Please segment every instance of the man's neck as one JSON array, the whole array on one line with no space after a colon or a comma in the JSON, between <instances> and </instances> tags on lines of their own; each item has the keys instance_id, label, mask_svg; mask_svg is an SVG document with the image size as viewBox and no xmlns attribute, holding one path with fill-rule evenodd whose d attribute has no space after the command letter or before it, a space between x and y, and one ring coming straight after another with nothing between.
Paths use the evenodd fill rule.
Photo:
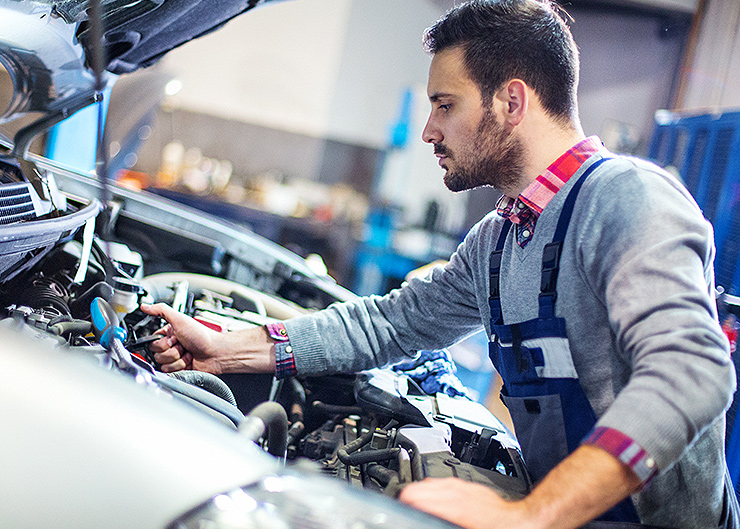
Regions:
<instances>
[{"instance_id":1,"label":"man's neck","mask_svg":"<svg viewBox=\"0 0 740 529\"><path fill-rule=\"evenodd\" d=\"M522 177L516 186L502 191L511 198L515 198L554 162L563 154L586 137L580 125L576 123L566 129L548 120L522 131L522 140L525 147L523 172Z\"/></svg>"}]
</instances>

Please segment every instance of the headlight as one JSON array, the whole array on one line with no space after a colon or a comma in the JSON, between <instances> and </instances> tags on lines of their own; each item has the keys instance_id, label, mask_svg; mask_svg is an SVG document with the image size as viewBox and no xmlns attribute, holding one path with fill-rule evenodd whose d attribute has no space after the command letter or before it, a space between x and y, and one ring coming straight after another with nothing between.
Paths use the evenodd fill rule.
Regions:
<instances>
[{"instance_id":1,"label":"headlight","mask_svg":"<svg viewBox=\"0 0 740 529\"><path fill-rule=\"evenodd\" d=\"M168 529L417 529L422 526L426 529L449 529L456 526L407 507L379 494L351 488L343 483L326 477L286 474L269 476L254 484L219 495L172 523Z\"/></svg>"}]
</instances>

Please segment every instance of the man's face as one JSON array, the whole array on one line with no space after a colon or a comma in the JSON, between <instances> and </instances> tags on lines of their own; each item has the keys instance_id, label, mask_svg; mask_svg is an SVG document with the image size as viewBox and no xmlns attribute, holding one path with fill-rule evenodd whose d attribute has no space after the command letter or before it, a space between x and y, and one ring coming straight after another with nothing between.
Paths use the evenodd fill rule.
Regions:
<instances>
[{"instance_id":1,"label":"man's face","mask_svg":"<svg viewBox=\"0 0 740 529\"><path fill-rule=\"evenodd\" d=\"M446 170L444 182L451 191L461 191L485 185L489 185L503 191L513 187L521 177L522 165L522 148L518 139L496 118L492 103L484 107L479 88L468 76L463 63L463 53L461 48L451 48L437 53L433 58L429 74L428 95L433 108L423 133L423 141L434 144L434 151L438 158L440 166Z\"/></svg>"}]
</instances>

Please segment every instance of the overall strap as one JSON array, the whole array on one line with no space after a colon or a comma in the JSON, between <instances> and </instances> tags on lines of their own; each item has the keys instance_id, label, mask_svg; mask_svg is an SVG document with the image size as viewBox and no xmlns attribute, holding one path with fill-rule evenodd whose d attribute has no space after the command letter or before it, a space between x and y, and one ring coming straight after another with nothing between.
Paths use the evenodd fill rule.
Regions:
<instances>
[{"instance_id":1,"label":"overall strap","mask_svg":"<svg viewBox=\"0 0 740 529\"><path fill-rule=\"evenodd\" d=\"M585 181L603 162L613 158L605 157L598 160L589 166L576 182L567 196L560 214L552 242L546 244L543 250L541 284L539 299L539 318L554 318L554 308L557 295L556 287L563 242L572 216L576 200Z\"/></svg>"},{"instance_id":2,"label":"overall strap","mask_svg":"<svg viewBox=\"0 0 740 529\"><path fill-rule=\"evenodd\" d=\"M491 253L489 263L489 307L491 311L491 322L498 322L502 315L500 299L500 285L499 280L503 249L507 236L512 224L512 222L507 218L502 227L496 246L495 250Z\"/></svg>"}]
</instances>

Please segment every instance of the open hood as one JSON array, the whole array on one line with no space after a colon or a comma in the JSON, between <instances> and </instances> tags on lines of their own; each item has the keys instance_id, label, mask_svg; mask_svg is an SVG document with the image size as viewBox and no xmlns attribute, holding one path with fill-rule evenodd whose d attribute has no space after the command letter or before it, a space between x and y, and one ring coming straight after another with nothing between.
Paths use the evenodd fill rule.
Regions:
<instances>
[{"instance_id":1,"label":"open hood","mask_svg":"<svg viewBox=\"0 0 740 529\"><path fill-rule=\"evenodd\" d=\"M95 101L94 79L89 60L93 55L92 25L90 19L90 2L86 0L38 1L16 0L0 0L0 123L12 120L26 113L35 112L65 116ZM270 0L101 0L103 62L105 70L112 74L128 73L152 64L173 48L216 29L234 17Z\"/></svg>"}]
</instances>

